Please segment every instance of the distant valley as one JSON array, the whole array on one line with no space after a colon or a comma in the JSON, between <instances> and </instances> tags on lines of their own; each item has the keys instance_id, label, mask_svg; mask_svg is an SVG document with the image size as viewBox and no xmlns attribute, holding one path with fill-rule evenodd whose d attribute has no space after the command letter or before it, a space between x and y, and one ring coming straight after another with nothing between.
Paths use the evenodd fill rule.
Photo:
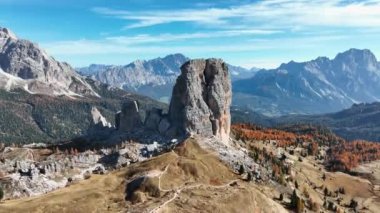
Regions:
<instances>
[{"instance_id":1,"label":"distant valley","mask_svg":"<svg viewBox=\"0 0 380 213\"><path fill-rule=\"evenodd\" d=\"M233 117L234 122L246 122L258 124L268 127L285 128L285 129L290 126L302 124L307 125L322 126L331 129L334 133L347 140L365 139L366 140L380 142L380 102L375 102L370 104L355 104L349 108L335 113L331 113L315 115L290 115L278 117L268 117L248 109L243 110L239 108L233 108L231 112Z\"/></svg>"}]
</instances>

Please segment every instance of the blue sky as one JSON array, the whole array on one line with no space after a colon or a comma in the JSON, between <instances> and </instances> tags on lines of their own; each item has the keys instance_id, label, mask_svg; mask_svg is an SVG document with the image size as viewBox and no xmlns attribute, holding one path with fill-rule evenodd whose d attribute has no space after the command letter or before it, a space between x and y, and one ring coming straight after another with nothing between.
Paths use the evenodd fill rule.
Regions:
<instances>
[{"instance_id":1,"label":"blue sky","mask_svg":"<svg viewBox=\"0 0 380 213\"><path fill-rule=\"evenodd\" d=\"M36 42L56 58L68 62L74 66L84 66L92 63L113 64L126 64L137 59L149 59L173 53L182 53L192 58L207 57L216 57L225 59L229 63L246 67L259 67L270 68L291 60L302 61L313 59L319 56L334 57L337 53L352 48L366 48L372 50L380 58L380 0L366 0L362 1L352 0L268 0L264 1L230 0L217 1L179 0L66 0L59 1L45 0L0 0L0 26L9 28L20 37Z\"/></svg>"}]
</instances>

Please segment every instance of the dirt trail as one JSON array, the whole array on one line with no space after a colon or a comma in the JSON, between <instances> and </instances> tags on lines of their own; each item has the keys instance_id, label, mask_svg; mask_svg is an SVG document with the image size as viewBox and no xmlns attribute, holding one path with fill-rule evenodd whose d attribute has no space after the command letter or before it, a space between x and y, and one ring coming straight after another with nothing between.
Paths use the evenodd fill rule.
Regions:
<instances>
[{"instance_id":1,"label":"dirt trail","mask_svg":"<svg viewBox=\"0 0 380 213\"><path fill-rule=\"evenodd\" d=\"M208 184L204 184L188 185L186 186L189 182L183 184L182 186L175 189L166 190L161 188L161 178L167 171L169 167L169 164L168 164L163 172L160 173L158 179L159 179L158 186L159 190L165 192L170 192L174 191L174 193L173 197L163 203L157 207L148 212L151 213L157 213L161 210L167 205L176 199L180 195L183 190L201 187L210 187L215 189L224 188L229 186L234 183L238 181L239 179L232 180L229 182L225 184L217 186Z\"/></svg>"}]
</instances>

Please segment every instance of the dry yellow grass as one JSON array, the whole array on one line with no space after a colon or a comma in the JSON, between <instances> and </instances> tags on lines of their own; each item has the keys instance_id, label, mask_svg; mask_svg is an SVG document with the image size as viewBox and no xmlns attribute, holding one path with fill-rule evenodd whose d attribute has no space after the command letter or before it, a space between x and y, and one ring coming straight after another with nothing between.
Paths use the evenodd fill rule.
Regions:
<instances>
[{"instance_id":1,"label":"dry yellow grass","mask_svg":"<svg viewBox=\"0 0 380 213\"><path fill-rule=\"evenodd\" d=\"M143 162L134 164L119 171L112 172L106 175L93 175L90 179L82 181L74 185L43 195L36 197L7 201L0 204L0 212L68 212L72 213L91 212L140 212L155 209L164 212L174 212L183 211L192 212L200 210L204 212L280 212L285 211L281 206L257 190L252 183L247 183L240 181L233 185L228 184L238 177L213 154L204 150L193 140L189 139L175 150ZM126 187L129 182L141 176L146 177L139 187L133 191L134 200L142 202L133 203L125 200L126 194ZM153 188L161 188L159 196L152 196L149 191Z\"/></svg>"}]
</instances>

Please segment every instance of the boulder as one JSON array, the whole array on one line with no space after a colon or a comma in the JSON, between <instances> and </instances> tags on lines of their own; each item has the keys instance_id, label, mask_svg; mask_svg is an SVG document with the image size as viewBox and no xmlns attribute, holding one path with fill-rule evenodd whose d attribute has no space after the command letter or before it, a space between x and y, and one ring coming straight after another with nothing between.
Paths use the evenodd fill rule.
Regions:
<instances>
[{"instance_id":1,"label":"boulder","mask_svg":"<svg viewBox=\"0 0 380 213\"><path fill-rule=\"evenodd\" d=\"M121 112L117 113L116 116L115 120L118 122L116 126L119 131L131 132L132 131L141 128L143 125L143 123L139 113L139 105L137 101L128 101L123 104Z\"/></svg>"},{"instance_id":2,"label":"boulder","mask_svg":"<svg viewBox=\"0 0 380 213\"><path fill-rule=\"evenodd\" d=\"M160 122L158 126L158 130L161 134L165 134L168 130L170 126L170 123L168 119L167 118L163 118Z\"/></svg>"},{"instance_id":3,"label":"boulder","mask_svg":"<svg viewBox=\"0 0 380 213\"><path fill-rule=\"evenodd\" d=\"M154 108L151 109L151 110L147 112L147 116L145 122L145 128L149 130L152 130L157 131L162 117L162 109Z\"/></svg>"},{"instance_id":4,"label":"boulder","mask_svg":"<svg viewBox=\"0 0 380 213\"><path fill-rule=\"evenodd\" d=\"M176 135L187 135L198 134L204 136L215 136L221 139L225 143L229 142L230 124L230 108L232 92L231 91L231 82L229 76L227 64L219 59L197 59L186 62L181 68L181 74L178 78L174 87L169 109L169 118L172 130L174 127Z\"/></svg>"}]
</instances>

